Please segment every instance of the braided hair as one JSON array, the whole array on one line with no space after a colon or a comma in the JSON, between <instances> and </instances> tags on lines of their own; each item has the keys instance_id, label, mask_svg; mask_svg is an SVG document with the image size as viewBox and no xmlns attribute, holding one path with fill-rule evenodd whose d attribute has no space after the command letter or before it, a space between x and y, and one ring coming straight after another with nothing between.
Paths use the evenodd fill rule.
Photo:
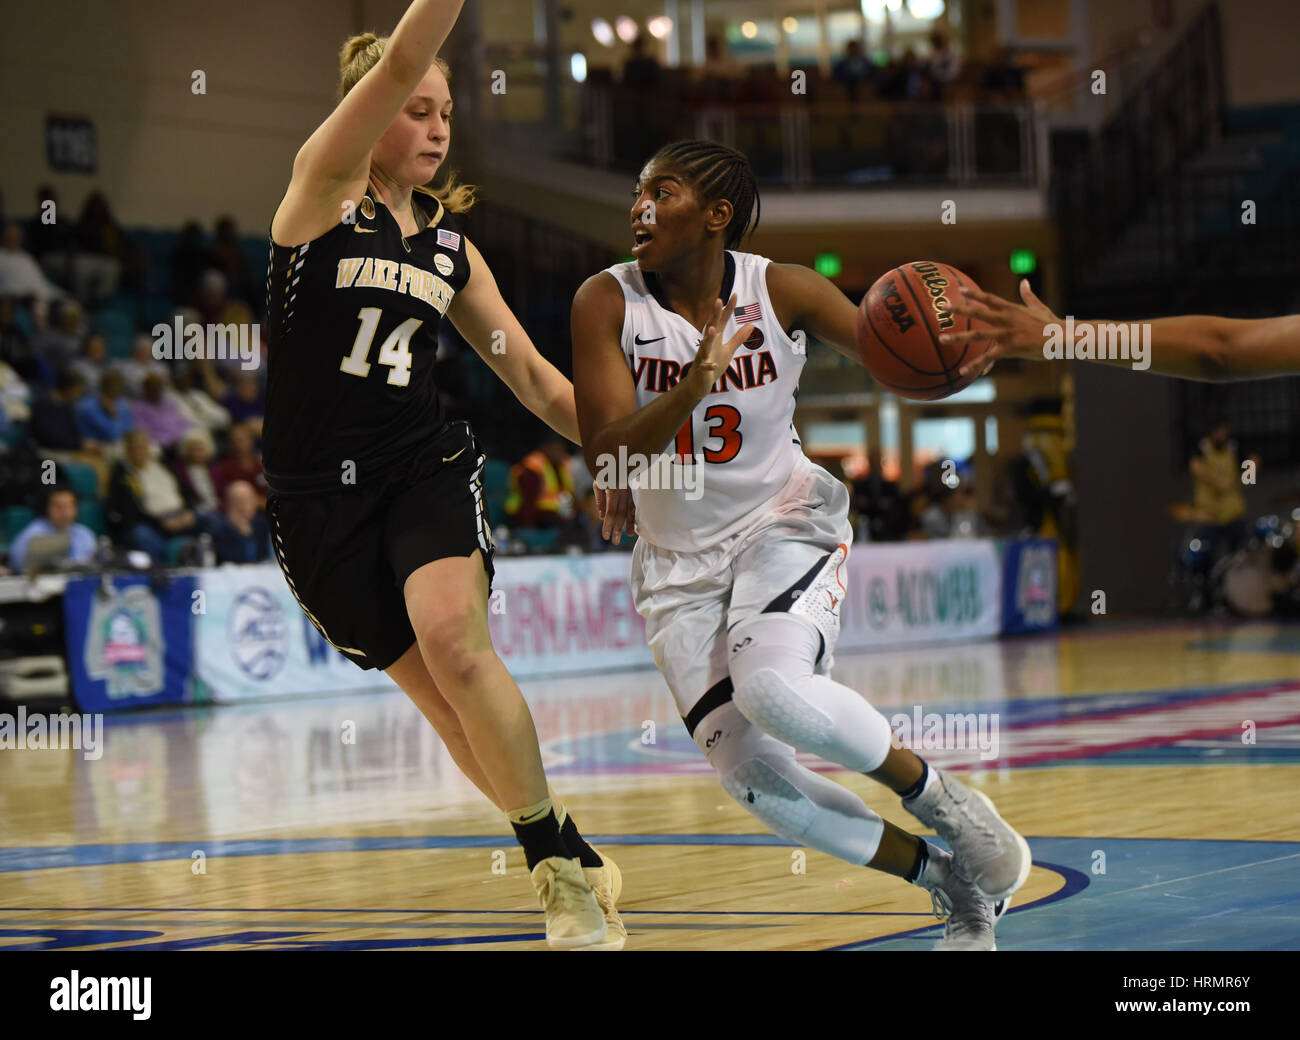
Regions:
<instances>
[{"instance_id":1,"label":"braided hair","mask_svg":"<svg viewBox=\"0 0 1300 1040\"><path fill-rule=\"evenodd\" d=\"M725 248L734 249L758 226L760 206L756 180L748 158L737 150L709 140L693 139L673 142L663 146L651 160L680 174L695 188L705 206L724 199L732 203L733 215L725 230Z\"/></svg>"}]
</instances>

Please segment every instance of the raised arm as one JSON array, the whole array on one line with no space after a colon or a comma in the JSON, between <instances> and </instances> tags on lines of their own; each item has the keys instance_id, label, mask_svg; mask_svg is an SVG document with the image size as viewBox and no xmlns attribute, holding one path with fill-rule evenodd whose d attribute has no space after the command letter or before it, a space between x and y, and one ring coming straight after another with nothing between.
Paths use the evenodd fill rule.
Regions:
<instances>
[{"instance_id":1,"label":"raised arm","mask_svg":"<svg viewBox=\"0 0 1300 1040\"><path fill-rule=\"evenodd\" d=\"M343 203L356 201L368 182L371 152L426 75L459 14L463 0L414 0L390 37L378 62L346 95L300 149L295 158L290 184L272 222L272 238L283 245L297 245L311 240L337 224L343 215Z\"/></svg>"},{"instance_id":2,"label":"raised arm","mask_svg":"<svg viewBox=\"0 0 1300 1040\"><path fill-rule=\"evenodd\" d=\"M1232 319L1203 315L1189 315L1150 320L1151 344L1150 367L1141 371L1217 383L1300 373L1300 314L1266 319ZM952 301L953 312L987 323L991 329L942 334L941 342L959 343L993 339L993 347L970 367L987 365L1003 356L1044 360L1045 326L1062 322L1034 293L1025 279L1020 287L1023 306L982 291L973 291ZM1097 358L1098 362L1132 368L1129 358ZM1095 329L1107 323L1074 321L1075 332L1089 325Z\"/></svg>"},{"instance_id":3,"label":"raised arm","mask_svg":"<svg viewBox=\"0 0 1300 1040\"><path fill-rule=\"evenodd\" d=\"M811 269L800 265L771 262L767 267L766 276L769 293L780 319L789 330L803 330L861 366L862 360L856 346L857 308L833 282Z\"/></svg>"}]
</instances>

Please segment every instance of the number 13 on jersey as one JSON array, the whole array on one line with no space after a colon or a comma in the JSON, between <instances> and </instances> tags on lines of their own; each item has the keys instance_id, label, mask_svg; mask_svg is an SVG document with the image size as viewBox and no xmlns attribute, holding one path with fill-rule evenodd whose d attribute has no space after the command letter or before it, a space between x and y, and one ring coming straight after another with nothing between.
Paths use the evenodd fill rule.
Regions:
<instances>
[{"instance_id":1,"label":"number 13 on jersey","mask_svg":"<svg viewBox=\"0 0 1300 1040\"><path fill-rule=\"evenodd\" d=\"M741 416L737 408L727 404L714 404L707 409L704 416L706 430L703 439L706 443L702 454L704 462L725 463L735 458L744 440L739 429ZM693 420L693 414L682 426L675 439L676 461L686 464L695 463L696 457ZM706 442L719 438L723 444L717 448L709 447Z\"/></svg>"}]
</instances>

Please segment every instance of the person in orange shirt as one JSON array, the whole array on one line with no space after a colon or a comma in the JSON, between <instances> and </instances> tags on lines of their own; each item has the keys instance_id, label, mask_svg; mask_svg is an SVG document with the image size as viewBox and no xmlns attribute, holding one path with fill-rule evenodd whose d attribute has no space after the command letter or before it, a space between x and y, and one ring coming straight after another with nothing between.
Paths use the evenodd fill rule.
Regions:
<instances>
[{"instance_id":1,"label":"person in orange shirt","mask_svg":"<svg viewBox=\"0 0 1300 1040\"><path fill-rule=\"evenodd\" d=\"M509 491L504 508L509 524L519 527L544 528L564 525L574 517L574 484L571 472L568 444L561 436L551 434L541 444L512 467L509 477Z\"/></svg>"}]
</instances>

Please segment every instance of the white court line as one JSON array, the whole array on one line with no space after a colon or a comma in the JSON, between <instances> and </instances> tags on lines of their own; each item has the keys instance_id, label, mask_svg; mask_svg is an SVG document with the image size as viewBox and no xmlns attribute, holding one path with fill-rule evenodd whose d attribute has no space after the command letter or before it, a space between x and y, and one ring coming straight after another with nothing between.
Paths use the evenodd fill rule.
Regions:
<instances>
[{"instance_id":1,"label":"white court line","mask_svg":"<svg viewBox=\"0 0 1300 1040\"><path fill-rule=\"evenodd\" d=\"M1105 893L1109 895L1115 895L1138 891L1148 888L1179 883L1188 880L1211 876L1236 870L1291 859L1300 858L1300 852L1270 859L1223 868L1185 877L1156 882L1117 892Z\"/></svg>"}]
</instances>

